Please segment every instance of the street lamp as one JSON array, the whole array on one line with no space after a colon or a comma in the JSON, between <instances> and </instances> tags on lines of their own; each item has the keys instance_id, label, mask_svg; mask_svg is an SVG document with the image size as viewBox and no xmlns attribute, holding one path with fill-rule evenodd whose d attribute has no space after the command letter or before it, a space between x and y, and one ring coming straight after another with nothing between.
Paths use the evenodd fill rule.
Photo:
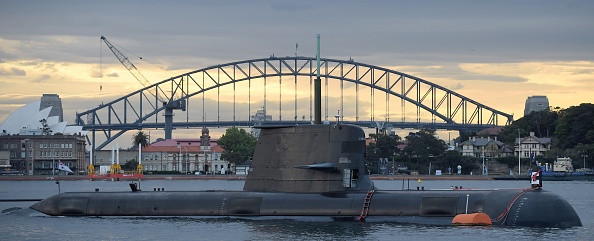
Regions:
<instances>
[{"instance_id":1,"label":"street lamp","mask_svg":"<svg viewBox=\"0 0 594 241\"><path fill-rule=\"evenodd\" d=\"M189 157L187 153L187 146L185 146L186 154L186 158L185 156L186 160L186 175L188 174L189 168ZM188 142L188 145L191 145L191 142Z\"/></svg>"},{"instance_id":2,"label":"street lamp","mask_svg":"<svg viewBox=\"0 0 594 241\"><path fill-rule=\"evenodd\" d=\"M185 155L184 157L185 161L185 165L184 170L186 176L188 173L189 168L188 163L188 159L187 148L188 147L184 146L185 150Z\"/></svg>"},{"instance_id":3,"label":"street lamp","mask_svg":"<svg viewBox=\"0 0 594 241\"><path fill-rule=\"evenodd\" d=\"M521 161L521 143L520 130L518 127L518 174L521 174L521 167L520 169Z\"/></svg>"},{"instance_id":4,"label":"street lamp","mask_svg":"<svg viewBox=\"0 0 594 241\"><path fill-rule=\"evenodd\" d=\"M29 139L25 139L20 143L22 144L24 140L25 150L25 163L26 165L28 160L27 156L28 158L27 147ZM31 170L30 175L33 175L33 159L31 158L32 162L31 160ZM27 167L27 171L29 171L28 169Z\"/></svg>"},{"instance_id":5,"label":"street lamp","mask_svg":"<svg viewBox=\"0 0 594 241\"><path fill-rule=\"evenodd\" d=\"M482 155L482 175L485 175L485 157L484 148L483 146Z\"/></svg>"},{"instance_id":6,"label":"street lamp","mask_svg":"<svg viewBox=\"0 0 594 241\"><path fill-rule=\"evenodd\" d=\"M208 169L207 171L208 163L208 153L205 153L204 155L204 159L205 169L204 167L205 174L208 174Z\"/></svg>"}]
</instances>

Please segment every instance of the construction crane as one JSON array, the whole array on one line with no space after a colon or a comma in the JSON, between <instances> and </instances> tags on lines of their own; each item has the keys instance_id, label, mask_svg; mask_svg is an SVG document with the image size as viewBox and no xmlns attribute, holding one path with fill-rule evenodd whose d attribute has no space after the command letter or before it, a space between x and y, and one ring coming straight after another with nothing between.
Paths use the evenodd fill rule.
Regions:
<instances>
[{"instance_id":1,"label":"construction crane","mask_svg":"<svg viewBox=\"0 0 594 241\"><path fill-rule=\"evenodd\" d=\"M153 92L149 91L154 97L164 105L165 109L165 139L172 139L173 119L173 110L177 109L186 110L186 105L185 100L173 100L173 93L171 98L163 98L159 95L158 91ZM116 57L133 76L145 87L152 85L146 78L126 56L121 52L109 41L103 36L101 36L101 40L106 44Z\"/></svg>"}]
</instances>

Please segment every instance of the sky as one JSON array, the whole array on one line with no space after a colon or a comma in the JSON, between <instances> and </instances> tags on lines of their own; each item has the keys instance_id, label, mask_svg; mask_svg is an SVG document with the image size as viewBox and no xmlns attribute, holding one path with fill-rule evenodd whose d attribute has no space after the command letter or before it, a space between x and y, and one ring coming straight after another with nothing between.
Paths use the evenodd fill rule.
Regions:
<instances>
[{"instance_id":1,"label":"sky","mask_svg":"<svg viewBox=\"0 0 594 241\"><path fill-rule=\"evenodd\" d=\"M535 95L547 95L551 106L564 108L594 101L594 2L585 0L551 1L547 0L453 1L242 1L73 1L19 1L5 0L0 3L0 122L19 107L37 100L45 93L57 93L62 98L65 120L73 123L76 114L142 88L100 41L100 36L105 36L117 46L145 59L154 69L144 70L149 79L163 79L209 66L242 60L268 57L272 54L279 56L295 55L295 43L299 44L298 55L315 57L316 48L315 35L322 35L322 57L345 60L351 58L358 62L384 67L416 76L443 86L472 99L506 113L514 114L515 119L522 117L526 98ZM211 136L216 137L217 132L211 131ZM192 135L200 135L198 129Z\"/></svg>"}]
</instances>

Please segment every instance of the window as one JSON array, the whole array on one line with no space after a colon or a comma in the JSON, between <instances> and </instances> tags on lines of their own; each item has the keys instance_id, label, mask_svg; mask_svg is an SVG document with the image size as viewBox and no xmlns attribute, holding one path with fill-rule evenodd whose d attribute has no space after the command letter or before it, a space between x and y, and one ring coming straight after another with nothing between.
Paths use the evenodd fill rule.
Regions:
<instances>
[{"instance_id":1,"label":"window","mask_svg":"<svg viewBox=\"0 0 594 241\"><path fill-rule=\"evenodd\" d=\"M65 144L61 144L61 148L65 148Z\"/></svg>"}]
</instances>

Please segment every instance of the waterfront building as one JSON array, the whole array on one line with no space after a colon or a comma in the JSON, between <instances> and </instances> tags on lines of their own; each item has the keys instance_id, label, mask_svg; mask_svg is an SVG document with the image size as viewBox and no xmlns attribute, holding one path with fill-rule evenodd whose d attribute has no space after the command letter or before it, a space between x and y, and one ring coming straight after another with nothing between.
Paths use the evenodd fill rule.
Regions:
<instances>
[{"instance_id":1,"label":"waterfront building","mask_svg":"<svg viewBox=\"0 0 594 241\"><path fill-rule=\"evenodd\" d=\"M208 128L203 128L201 138L184 138L163 140L152 144L142 149L142 162L144 170L149 172L154 171L178 171L182 173L189 173L193 174L197 172L204 174L227 174L234 172L234 166L221 158L223 150L217 143L217 139L210 139Z\"/></svg>"},{"instance_id":2,"label":"waterfront building","mask_svg":"<svg viewBox=\"0 0 594 241\"><path fill-rule=\"evenodd\" d=\"M530 136L521 138L516 138L515 143L516 146L514 152L515 156L519 156L523 158L530 158L531 154L534 154L534 156L540 156L544 155L548 151L550 151L551 145L551 138L542 138L536 137L534 132L530 132Z\"/></svg>"},{"instance_id":3,"label":"waterfront building","mask_svg":"<svg viewBox=\"0 0 594 241\"><path fill-rule=\"evenodd\" d=\"M12 166L10 163L10 152L8 151L0 151L0 171L10 171Z\"/></svg>"},{"instance_id":4,"label":"waterfront building","mask_svg":"<svg viewBox=\"0 0 594 241\"><path fill-rule=\"evenodd\" d=\"M465 141L460 144L461 148L460 153L461 151L462 156L487 157L503 157L512 155L512 150L506 147L504 143L500 141L498 141L496 137L494 138L489 137L485 138L479 137L473 137Z\"/></svg>"},{"instance_id":5,"label":"waterfront building","mask_svg":"<svg viewBox=\"0 0 594 241\"><path fill-rule=\"evenodd\" d=\"M40 100L26 105L18 109L6 118L0 125L0 151L8 152L11 168L18 170L21 174L38 175L48 175L57 169L60 161L70 168L76 174L85 174L88 163L85 158L85 138L88 131L83 131L81 126L68 126L66 122L61 121L63 118L61 100L57 94L44 94Z\"/></svg>"},{"instance_id":6,"label":"waterfront building","mask_svg":"<svg viewBox=\"0 0 594 241\"><path fill-rule=\"evenodd\" d=\"M0 151L5 151L10 153L9 159L12 168L18 170L21 174L38 175L51 175L53 171L57 170L60 161L70 168L76 174L84 174L88 164L85 159L85 137L81 135L71 135L55 134L53 135L4 135L0 136Z\"/></svg>"}]
</instances>

